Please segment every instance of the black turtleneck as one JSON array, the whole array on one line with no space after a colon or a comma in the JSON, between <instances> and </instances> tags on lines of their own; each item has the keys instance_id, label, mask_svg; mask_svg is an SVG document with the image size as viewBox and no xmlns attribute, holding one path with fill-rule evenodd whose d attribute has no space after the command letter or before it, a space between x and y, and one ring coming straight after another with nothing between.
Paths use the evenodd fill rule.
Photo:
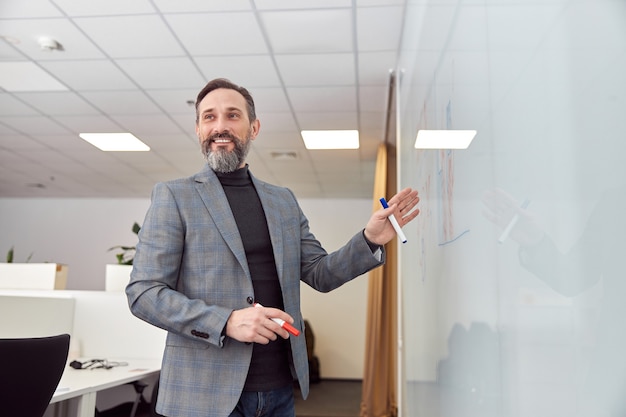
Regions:
<instances>
[{"instance_id":1,"label":"black turtleneck","mask_svg":"<svg viewBox=\"0 0 626 417\"><path fill-rule=\"evenodd\" d=\"M267 222L264 211L257 193L252 183L247 166L230 173L215 172L224 190L240 233L252 279L255 300L267 307L272 307L284 309L280 284L278 278ZM266 345L254 344L252 359L244 389L246 391L266 391L287 386L293 383L288 361L288 341L278 336L277 340Z\"/></svg>"}]
</instances>

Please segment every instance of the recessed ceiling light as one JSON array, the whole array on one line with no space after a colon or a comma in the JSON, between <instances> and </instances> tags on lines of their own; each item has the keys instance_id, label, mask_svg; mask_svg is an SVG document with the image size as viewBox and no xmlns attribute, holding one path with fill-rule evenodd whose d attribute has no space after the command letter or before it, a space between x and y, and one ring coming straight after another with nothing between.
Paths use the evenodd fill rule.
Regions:
<instances>
[{"instance_id":1,"label":"recessed ceiling light","mask_svg":"<svg viewBox=\"0 0 626 417\"><path fill-rule=\"evenodd\" d=\"M464 149L468 148L476 134L476 130L419 130L417 136L414 147L417 149Z\"/></svg>"},{"instance_id":2,"label":"recessed ceiling light","mask_svg":"<svg viewBox=\"0 0 626 417\"><path fill-rule=\"evenodd\" d=\"M0 87L9 92L55 91L67 91L68 88L38 66L31 62L0 62Z\"/></svg>"},{"instance_id":3,"label":"recessed ceiling light","mask_svg":"<svg viewBox=\"0 0 626 417\"><path fill-rule=\"evenodd\" d=\"M147 145L130 133L82 133L78 135L84 140L104 151L149 151L150 149Z\"/></svg>"},{"instance_id":4,"label":"recessed ceiling light","mask_svg":"<svg viewBox=\"0 0 626 417\"><path fill-rule=\"evenodd\" d=\"M359 149L359 134L357 130L302 130L301 135L307 149Z\"/></svg>"}]
</instances>

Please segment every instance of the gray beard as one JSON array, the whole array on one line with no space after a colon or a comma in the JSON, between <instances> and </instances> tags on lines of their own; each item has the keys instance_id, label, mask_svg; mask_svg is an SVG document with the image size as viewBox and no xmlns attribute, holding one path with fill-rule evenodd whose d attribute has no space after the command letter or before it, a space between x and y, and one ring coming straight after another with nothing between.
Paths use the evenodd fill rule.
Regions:
<instances>
[{"instance_id":1,"label":"gray beard","mask_svg":"<svg viewBox=\"0 0 626 417\"><path fill-rule=\"evenodd\" d=\"M239 167L243 161L240 158L238 154L237 156L236 150L230 151L223 149L219 149L216 151L209 151L208 154L204 154L208 164L214 171L222 173L227 173L232 172L239 168Z\"/></svg>"},{"instance_id":2,"label":"gray beard","mask_svg":"<svg viewBox=\"0 0 626 417\"><path fill-rule=\"evenodd\" d=\"M248 140L244 142L238 139L234 139L235 148L231 151L219 148L215 151L210 150L210 140L203 142L203 153L210 168L216 172L227 173L237 170L244 162L250 147L251 140L248 137Z\"/></svg>"}]
</instances>

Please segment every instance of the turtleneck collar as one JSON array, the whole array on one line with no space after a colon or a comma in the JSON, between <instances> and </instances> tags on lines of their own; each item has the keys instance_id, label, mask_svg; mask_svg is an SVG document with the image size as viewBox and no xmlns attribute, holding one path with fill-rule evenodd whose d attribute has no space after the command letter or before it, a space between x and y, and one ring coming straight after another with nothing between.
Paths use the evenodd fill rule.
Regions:
<instances>
[{"instance_id":1,"label":"turtleneck collar","mask_svg":"<svg viewBox=\"0 0 626 417\"><path fill-rule=\"evenodd\" d=\"M248 164L245 165L245 166L234 171L226 173L216 172L215 173L219 180L222 185L226 185L237 186L250 184L251 180L249 175Z\"/></svg>"}]
</instances>

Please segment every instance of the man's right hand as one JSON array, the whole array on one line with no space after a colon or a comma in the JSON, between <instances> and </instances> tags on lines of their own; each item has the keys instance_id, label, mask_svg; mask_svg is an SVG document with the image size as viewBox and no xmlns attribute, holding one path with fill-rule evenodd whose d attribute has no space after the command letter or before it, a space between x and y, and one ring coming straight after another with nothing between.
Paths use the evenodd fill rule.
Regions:
<instances>
[{"instance_id":1,"label":"man's right hand","mask_svg":"<svg viewBox=\"0 0 626 417\"><path fill-rule=\"evenodd\" d=\"M294 319L284 311L275 308L261 307L251 307L238 310L234 310L231 314L226 325L226 335L236 340L243 342L250 342L266 344L274 340L279 336L285 339L289 338L289 333L278 324L274 322L271 318L278 318L292 324Z\"/></svg>"}]
</instances>

